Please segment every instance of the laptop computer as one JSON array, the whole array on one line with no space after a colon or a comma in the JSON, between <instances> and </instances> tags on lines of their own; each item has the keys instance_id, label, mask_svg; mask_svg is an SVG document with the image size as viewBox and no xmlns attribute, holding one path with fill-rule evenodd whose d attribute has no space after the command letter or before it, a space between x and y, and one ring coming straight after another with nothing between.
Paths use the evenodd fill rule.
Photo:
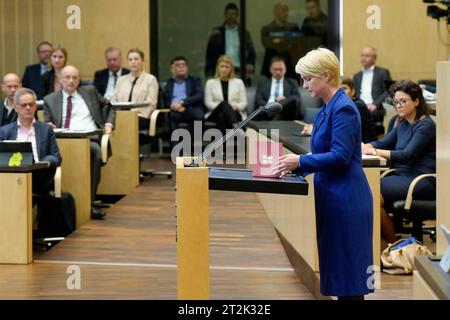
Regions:
<instances>
[{"instance_id":1,"label":"laptop computer","mask_svg":"<svg viewBox=\"0 0 450 320\"><path fill-rule=\"evenodd\" d=\"M33 164L33 155L32 146L31 142L9 141L0 141L0 167L19 167L28 166Z\"/></svg>"}]
</instances>

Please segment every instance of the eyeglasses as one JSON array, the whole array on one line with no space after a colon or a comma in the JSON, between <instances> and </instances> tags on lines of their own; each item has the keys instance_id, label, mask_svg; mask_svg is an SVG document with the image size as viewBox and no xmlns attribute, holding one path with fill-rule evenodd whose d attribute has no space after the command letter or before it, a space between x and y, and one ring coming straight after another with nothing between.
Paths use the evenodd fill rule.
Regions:
<instances>
[{"instance_id":1,"label":"eyeglasses","mask_svg":"<svg viewBox=\"0 0 450 320\"><path fill-rule=\"evenodd\" d=\"M412 99L402 99L398 100L393 100L392 102L394 106L401 105L401 106L405 106L407 102L411 100Z\"/></svg>"}]
</instances>

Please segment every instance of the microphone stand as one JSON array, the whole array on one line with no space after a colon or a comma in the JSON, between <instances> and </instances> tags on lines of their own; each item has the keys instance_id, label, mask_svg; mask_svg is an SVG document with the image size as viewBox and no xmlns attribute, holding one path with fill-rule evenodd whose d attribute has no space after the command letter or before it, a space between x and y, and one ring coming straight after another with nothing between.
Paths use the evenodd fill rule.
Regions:
<instances>
[{"instance_id":1,"label":"microphone stand","mask_svg":"<svg viewBox=\"0 0 450 320\"><path fill-rule=\"evenodd\" d=\"M199 167L200 163L208 157L216 148L220 146L224 143L230 138L236 134L237 130L241 129L246 125L254 118L263 112L267 111L267 106L261 106L256 110L237 126L231 130L228 131L225 136L223 136L218 140L211 144L203 151L201 155L195 158L190 164L186 165L188 167Z\"/></svg>"}]
</instances>

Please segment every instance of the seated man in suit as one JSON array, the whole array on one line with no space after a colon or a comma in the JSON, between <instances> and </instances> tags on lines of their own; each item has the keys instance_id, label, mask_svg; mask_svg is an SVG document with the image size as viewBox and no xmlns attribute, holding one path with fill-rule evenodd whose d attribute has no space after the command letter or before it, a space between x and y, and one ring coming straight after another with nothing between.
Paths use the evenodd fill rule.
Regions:
<instances>
[{"instance_id":1,"label":"seated man in suit","mask_svg":"<svg viewBox=\"0 0 450 320\"><path fill-rule=\"evenodd\" d=\"M52 187L54 177L56 169L61 164L61 158L52 127L44 122L37 121L35 118L35 113L37 109L36 100L36 95L31 89L25 88L19 88L15 94L14 99L15 110L18 115L18 120L0 128L0 140L14 140L31 142L35 162L49 162L49 168L38 170L33 172L32 177L33 193L41 193L48 192Z\"/></svg>"},{"instance_id":2,"label":"seated man in suit","mask_svg":"<svg viewBox=\"0 0 450 320\"><path fill-rule=\"evenodd\" d=\"M99 129L103 129L105 134L111 134L115 118L115 114L109 107L108 101L98 93L94 86L85 86L79 87L80 81L79 71L73 66L67 65L61 72L62 90L54 92L44 97L44 115L47 122L58 128L67 128L71 130L82 131L91 131ZM100 178L102 162L101 159L101 146L98 138L91 138L91 203L94 203ZM91 217L94 219L102 219L106 214L100 211L92 205Z\"/></svg>"},{"instance_id":3,"label":"seated man in suit","mask_svg":"<svg viewBox=\"0 0 450 320\"><path fill-rule=\"evenodd\" d=\"M27 66L24 72L23 79L23 86L32 89L36 94L38 99L43 99L43 86L42 82L41 77L44 73L50 70L49 65L50 56L52 48L52 43L45 41L42 42L37 45L37 52L39 63Z\"/></svg>"},{"instance_id":4,"label":"seated man in suit","mask_svg":"<svg viewBox=\"0 0 450 320\"><path fill-rule=\"evenodd\" d=\"M382 123L384 117L385 111L382 104L388 96L388 91L385 84L385 81L391 81L391 78L389 70L376 66L377 52L375 48L367 47L362 50L361 57L361 63L363 67L363 70L354 75L353 79L355 84L356 98L363 100L366 104L375 122ZM384 130L381 125L378 130L378 134L384 133Z\"/></svg>"},{"instance_id":5,"label":"seated man in suit","mask_svg":"<svg viewBox=\"0 0 450 320\"><path fill-rule=\"evenodd\" d=\"M171 72L173 77L168 79L163 91L163 96L164 106L171 109L170 116L170 129L173 131L178 128L180 122L188 122L190 130L193 130L194 125L194 121L202 121L205 112L205 108L203 103L204 93L200 78L188 75L188 63L186 58L182 56L176 56L171 61Z\"/></svg>"},{"instance_id":6,"label":"seated man in suit","mask_svg":"<svg viewBox=\"0 0 450 320\"><path fill-rule=\"evenodd\" d=\"M0 101L0 127L2 126L16 121L17 118L17 114L15 110L14 101L14 96L16 92L22 85L20 79L18 75L13 73L9 73L4 76L1 87L2 91L6 98Z\"/></svg>"},{"instance_id":7,"label":"seated man in suit","mask_svg":"<svg viewBox=\"0 0 450 320\"><path fill-rule=\"evenodd\" d=\"M107 64L107 68L95 72L94 80L93 84L97 89L99 93L109 100L113 95L117 80L120 76L128 74L130 70L122 67L122 58L121 49L114 47L109 47L105 52L105 57Z\"/></svg>"},{"instance_id":8,"label":"seated man in suit","mask_svg":"<svg viewBox=\"0 0 450 320\"><path fill-rule=\"evenodd\" d=\"M294 79L285 77L286 73L286 65L283 58L276 55L271 61L270 68L271 78L263 77L263 78L258 85L255 97L255 108L266 105L267 103L277 101L283 106L282 112L276 115L271 117L265 114L263 114L256 119L260 120L270 120L274 119L279 120L292 120L301 119L302 117L298 110L299 106L300 97L298 85Z\"/></svg>"}]
</instances>

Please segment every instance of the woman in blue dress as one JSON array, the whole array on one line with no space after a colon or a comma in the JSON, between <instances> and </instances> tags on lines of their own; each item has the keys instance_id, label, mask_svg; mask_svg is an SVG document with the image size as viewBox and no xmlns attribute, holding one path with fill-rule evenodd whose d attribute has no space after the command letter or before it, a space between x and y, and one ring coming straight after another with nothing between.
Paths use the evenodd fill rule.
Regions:
<instances>
[{"instance_id":1,"label":"woman in blue dress","mask_svg":"<svg viewBox=\"0 0 450 320\"><path fill-rule=\"evenodd\" d=\"M362 167L361 144L361 121L357 108L349 96L339 87L340 75L339 61L333 52L323 47L310 52L297 63L296 72L300 74L304 82L303 87L314 97L322 98L325 103L316 118L311 138L311 154L298 156L291 154L280 157L275 169L276 173L282 175L287 172L297 170L304 174L315 173L314 182L316 217L316 229L319 259L321 294L328 296L338 296L338 299L364 299L364 295L374 291L370 278L373 273L373 247L372 243L373 223L373 203L371 191Z\"/></svg>"},{"instance_id":2,"label":"woman in blue dress","mask_svg":"<svg viewBox=\"0 0 450 320\"><path fill-rule=\"evenodd\" d=\"M396 83L389 89L398 113L399 124L381 140L362 145L362 150L364 154L378 155L388 160L396 170L394 174L384 177L381 181L381 234L386 243L395 243L397 239L392 221L384 208L396 201L406 199L408 188L413 179L422 174L436 173L436 127L434 122L429 116L429 109L424 99L421 87L417 84L407 79ZM414 189L414 199L425 200L435 200L436 193L435 178L427 178L420 181Z\"/></svg>"}]
</instances>

